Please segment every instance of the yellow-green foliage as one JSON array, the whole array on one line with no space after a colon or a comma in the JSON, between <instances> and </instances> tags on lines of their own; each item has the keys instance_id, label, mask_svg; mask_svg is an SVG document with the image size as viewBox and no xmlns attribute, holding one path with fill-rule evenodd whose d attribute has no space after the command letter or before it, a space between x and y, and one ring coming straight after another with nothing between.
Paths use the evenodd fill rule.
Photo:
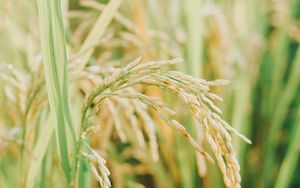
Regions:
<instances>
[{"instance_id":1,"label":"yellow-green foliage","mask_svg":"<svg viewBox=\"0 0 300 188\"><path fill-rule=\"evenodd\" d=\"M299 187L300 113L299 101L300 77L300 53L299 0L284 1L254 0L203 1L198 0L0 0L0 187L46 187L152 187L165 188L182 187L186 188L201 187Z\"/></svg>"}]
</instances>

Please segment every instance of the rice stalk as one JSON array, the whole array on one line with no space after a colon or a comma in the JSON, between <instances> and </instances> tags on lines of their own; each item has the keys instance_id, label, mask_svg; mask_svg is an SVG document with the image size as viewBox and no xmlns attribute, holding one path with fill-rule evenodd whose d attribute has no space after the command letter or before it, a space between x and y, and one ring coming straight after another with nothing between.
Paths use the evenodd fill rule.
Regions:
<instances>
[{"instance_id":1,"label":"rice stalk","mask_svg":"<svg viewBox=\"0 0 300 188\"><path fill-rule=\"evenodd\" d=\"M203 49L202 44L202 32L201 24L202 20L201 16L201 6L202 2L198 0L193 0L189 1L186 1L183 3L185 7L187 16L187 35L188 39L187 46L188 44L187 53L187 64L186 68L190 74L196 77L200 77L202 73L202 53Z\"/></svg>"},{"instance_id":2,"label":"rice stalk","mask_svg":"<svg viewBox=\"0 0 300 188\"><path fill-rule=\"evenodd\" d=\"M294 123L293 127L291 131L291 135L288 148L287 153L280 167L278 174L278 176L275 183L275 188L288 187L290 186L291 180L296 169L297 163L298 158L299 160L300 147L299 142L300 144L300 108L298 108L297 117Z\"/></svg>"},{"instance_id":3,"label":"rice stalk","mask_svg":"<svg viewBox=\"0 0 300 188\"><path fill-rule=\"evenodd\" d=\"M62 165L67 180L70 184L72 180L71 160L69 154L73 151L72 144L76 140L74 128L69 107L70 107L68 89L67 59L66 50L66 46L64 28L62 21L60 0L48 1L38 0L38 11L40 28L42 49L46 83L50 108L55 121L55 125L57 144L59 150L59 154ZM71 145L68 144L68 136L71 136Z\"/></svg>"},{"instance_id":4,"label":"rice stalk","mask_svg":"<svg viewBox=\"0 0 300 188\"><path fill-rule=\"evenodd\" d=\"M292 64L291 71L290 75L289 75L287 83L283 91L281 99L278 103L276 109L274 113L274 117L272 121L271 127L267 138L265 147L266 147L265 151L266 153L265 155L266 157L264 165L264 175L266 183L268 184L269 180L269 175L271 167L274 161L274 152L279 139L280 133L281 127L282 129L284 119L288 112L288 108L296 94L298 87L300 83L300 49L298 48L294 59Z\"/></svg>"},{"instance_id":5,"label":"rice stalk","mask_svg":"<svg viewBox=\"0 0 300 188\"><path fill-rule=\"evenodd\" d=\"M40 135L37 141L37 143L32 153L32 159L30 164L25 182L25 187L28 188L34 187L35 179L37 176L40 170L42 161L45 156L48 146L49 143L54 131L54 127L50 124L50 120L48 118L48 122L46 119L46 125L44 129Z\"/></svg>"},{"instance_id":6,"label":"rice stalk","mask_svg":"<svg viewBox=\"0 0 300 188\"><path fill-rule=\"evenodd\" d=\"M80 66L78 66L79 69L83 68L86 65L94 50L94 47L97 45L101 38L104 34L109 24L112 20L123 0L111 0L106 6L105 8L97 20L93 27L84 41L81 45L78 53L83 55L80 58Z\"/></svg>"}]
</instances>

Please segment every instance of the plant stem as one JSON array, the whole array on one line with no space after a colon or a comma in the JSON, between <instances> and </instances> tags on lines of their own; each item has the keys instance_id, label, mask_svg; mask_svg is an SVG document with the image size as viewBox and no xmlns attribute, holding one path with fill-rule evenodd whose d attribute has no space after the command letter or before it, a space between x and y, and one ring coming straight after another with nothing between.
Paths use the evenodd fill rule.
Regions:
<instances>
[{"instance_id":1,"label":"plant stem","mask_svg":"<svg viewBox=\"0 0 300 188\"><path fill-rule=\"evenodd\" d=\"M280 129L282 128L284 120L288 112L289 108L288 108L294 97L296 93L298 87L300 83L300 48L298 47L297 51L296 56L293 63L291 68L291 72L287 82L287 84L283 91L283 93L277 107L276 107L269 134L268 135L267 141L265 149L266 151L266 155L263 172L264 182L264 183L267 187L269 183L270 171L274 161L274 151L280 135Z\"/></svg>"},{"instance_id":2,"label":"plant stem","mask_svg":"<svg viewBox=\"0 0 300 188\"><path fill-rule=\"evenodd\" d=\"M289 187L290 182L297 165L297 161L299 157L300 145L299 146L300 140L300 108L299 106L298 110L296 122L295 122L291 131L291 137L286 156L285 157L279 171L278 177L275 183L275 188L280 188Z\"/></svg>"},{"instance_id":3,"label":"plant stem","mask_svg":"<svg viewBox=\"0 0 300 188\"><path fill-rule=\"evenodd\" d=\"M66 45L64 28L62 20L60 0L38 0L38 11L40 30L41 40L45 77L50 107L52 113L54 118L57 144L60 158L65 175L70 185L72 181L72 168L71 170L69 151L73 152L75 150L71 147L75 143L76 139L72 120L69 108L70 107L68 91L67 57L66 52ZM68 144L68 135L71 134L71 145Z\"/></svg>"}]
</instances>

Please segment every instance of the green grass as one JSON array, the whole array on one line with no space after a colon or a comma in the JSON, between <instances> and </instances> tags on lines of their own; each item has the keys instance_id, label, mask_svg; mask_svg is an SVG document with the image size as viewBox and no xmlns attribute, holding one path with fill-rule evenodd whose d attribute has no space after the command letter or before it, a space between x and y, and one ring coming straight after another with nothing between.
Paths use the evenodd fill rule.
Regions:
<instances>
[{"instance_id":1,"label":"green grass","mask_svg":"<svg viewBox=\"0 0 300 188\"><path fill-rule=\"evenodd\" d=\"M284 187L289 187L291 184L292 178L294 173L295 173L297 166L297 162L300 151L299 143L300 141L300 115L300 111L298 108L297 117L297 118L293 124L293 126L291 130L291 136L289 139L289 143L286 156L285 157L280 167L280 169L278 173L278 177L275 183L275 187L277 188Z\"/></svg>"},{"instance_id":2,"label":"green grass","mask_svg":"<svg viewBox=\"0 0 300 188\"><path fill-rule=\"evenodd\" d=\"M54 118L54 122L57 141L57 146L59 149L59 154L63 169L69 183L72 183L72 161L70 158L70 153L74 153L74 146L76 141L75 132L75 128L72 121L70 110L69 83L67 69L67 60L65 34L61 13L61 5L59 0L53 1L38 1L39 19L41 38L41 43L45 73L45 77L49 102L52 114ZM47 145L43 146L47 148Z\"/></svg>"}]
</instances>

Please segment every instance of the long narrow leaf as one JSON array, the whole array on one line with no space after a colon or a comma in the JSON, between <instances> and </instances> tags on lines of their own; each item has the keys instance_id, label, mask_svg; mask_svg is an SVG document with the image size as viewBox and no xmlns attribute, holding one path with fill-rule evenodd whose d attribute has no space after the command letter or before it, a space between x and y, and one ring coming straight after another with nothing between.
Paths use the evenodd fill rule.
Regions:
<instances>
[{"instance_id":1,"label":"long narrow leaf","mask_svg":"<svg viewBox=\"0 0 300 188\"><path fill-rule=\"evenodd\" d=\"M79 53L79 54L83 54L83 57L81 59L81 64L80 68L84 67L85 65L88 61L92 54L94 50L95 44L97 44L103 35L107 28L109 24L112 20L115 15L115 14L123 1L124 0L111 0L105 8L102 13L98 18L94 26L88 35L80 48Z\"/></svg>"},{"instance_id":2,"label":"long narrow leaf","mask_svg":"<svg viewBox=\"0 0 300 188\"><path fill-rule=\"evenodd\" d=\"M59 149L59 153L63 169L68 181L71 182L71 171L69 155L70 148L68 148L67 131L70 129L73 140L75 139L74 132L69 109L68 86L67 66L66 49L65 35L62 20L60 2L59 0L38 0L38 8L42 50L46 82L50 106L55 122L57 144Z\"/></svg>"},{"instance_id":3,"label":"long narrow leaf","mask_svg":"<svg viewBox=\"0 0 300 188\"><path fill-rule=\"evenodd\" d=\"M300 138L300 107L298 110L296 122L294 123L289 144L287 153L280 168L279 172L278 177L275 183L275 188L289 187L289 185L293 176L293 172L294 173L297 166L297 161L299 157L300 147L299 148Z\"/></svg>"},{"instance_id":4,"label":"long narrow leaf","mask_svg":"<svg viewBox=\"0 0 300 188\"><path fill-rule=\"evenodd\" d=\"M293 98L295 97L300 81L300 48L298 48L294 61L291 68L291 72L289 76L288 80L283 92L282 96L274 113L274 118L272 122L272 123L266 143L266 158L264 166L264 171L265 183L267 184L270 182L269 177L271 166L273 165L274 159L274 153L276 145L278 142L280 134L280 131L283 125L283 122L285 117L288 112L288 107L291 103Z\"/></svg>"}]
</instances>

